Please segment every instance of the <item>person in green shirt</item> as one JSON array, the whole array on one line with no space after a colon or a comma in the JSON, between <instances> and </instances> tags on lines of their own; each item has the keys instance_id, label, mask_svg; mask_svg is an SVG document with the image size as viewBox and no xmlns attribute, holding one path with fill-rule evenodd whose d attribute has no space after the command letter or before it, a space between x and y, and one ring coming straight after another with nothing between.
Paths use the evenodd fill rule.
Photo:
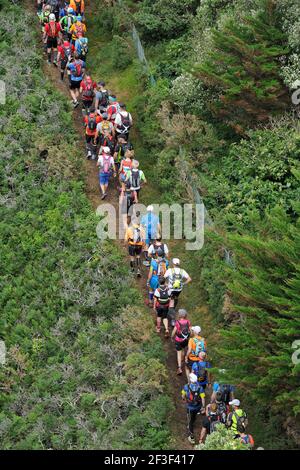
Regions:
<instances>
[{"instance_id":1,"label":"person in green shirt","mask_svg":"<svg viewBox=\"0 0 300 470\"><path fill-rule=\"evenodd\" d=\"M248 421L246 412L241 409L240 406L240 402L237 398L229 402L229 404L232 408L232 411L228 414L227 421L227 427L231 429L236 438L240 437L241 434L244 433L248 424Z\"/></svg>"},{"instance_id":2,"label":"person in green shirt","mask_svg":"<svg viewBox=\"0 0 300 470\"><path fill-rule=\"evenodd\" d=\"M66 39L71 40L72 34L70 33L70 29L73 24L75 23L76 19L73 8L71 8L69 7L67 11L67 15L63 16L60 20L60 22L61 28Z\"/></svg>"}]
</instances>

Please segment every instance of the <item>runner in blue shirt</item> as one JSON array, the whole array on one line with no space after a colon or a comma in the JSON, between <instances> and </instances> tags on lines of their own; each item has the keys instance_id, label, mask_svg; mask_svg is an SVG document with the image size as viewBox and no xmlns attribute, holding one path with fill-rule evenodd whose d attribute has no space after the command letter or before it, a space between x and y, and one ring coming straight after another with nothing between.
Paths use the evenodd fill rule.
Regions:
<instances>
[{"instance_id":1,"label":"runner in blue shirt","mask_svg":"<svg viewBox=\"0 0 300 470\"><path fill-rule=\"evenodd\" d=\"M154 241L158 234L160 234L161 230L159 219L157 215L153 213L153 209L154 210L152 205L151 205L147 207L147 214L144 215L141 219L141 224L145 230L146 238L145 252L146 262L144 263L146 266L150 266L150 263L148 255L148 249L153 240Z\"/></svg>"},{"instance_id":2,"label":"runner in blue shirt","mask_svg":"<svg viewBox=\"0 0 300 470\"><path fill-rule=\"evenodd\" d=\"M86 65L84 61L80 59L79 58L78 54L76 54L74 59L67 67L70 73L70 93L72 97L73 101L73 105L75 109L79 104L78 99L80 93L79 91L81 82L84 76Z\"/></svg>"}]
</instances>

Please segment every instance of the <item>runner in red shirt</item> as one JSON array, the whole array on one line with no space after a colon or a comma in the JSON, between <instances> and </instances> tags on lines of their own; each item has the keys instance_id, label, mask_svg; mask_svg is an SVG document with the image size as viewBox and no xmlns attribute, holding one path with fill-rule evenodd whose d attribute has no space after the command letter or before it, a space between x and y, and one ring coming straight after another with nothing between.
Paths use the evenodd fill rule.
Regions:
<instances>
[{"instance_id":1,"label":"runner in red shirt","mask_svg":"<svg viewBox=\"0 0 300 470\"><path fill-rule=\"evenodd\" d=\"M96 157L96 153L98 143L96 140L96 132L97 124L101 122L102 120L102 116L97 114L93 108L88 116L87 114L84 118L84 122L86 127L86 135L85 133L86 141L87 157L88 159L92 157L93 161Z\"/></svg>"},{"instance_id":2,"label":"runner in red shirt","mask_svg":"<svg viewBox=\"0 0 300 470\"><path fill-rule=\"evenodd\" d=\"M106 112L108 116L108 120L114 125L116 116L119 111L119 105L118 103L115 95L111 95L110 97L109 95L109 104Z\"/></svg>"},{"instance_id":3,"label":"runner in red shirt","mask_svg":"<svg viewBox=\"0 0 300 470\"><path fill-rule=\"evenodd\" d=\"M47 40L47 47L48 63L51 64L51 59L52 49L53 51L53 63L56 67L57 65L57 44L58 44L57 40L62 37L61 34L61 28L60 24L56 20L55 16L52 12L49 16L49 22L45 24L44 31L44 36L43 38Z\"/></svg>"},{"instance_id":4,"label":"runner in red shirt","mask_svg":"<svg viewBox=\"0 0 300 470\"><path fill-rule=\"evenodd\" d=\"M64 78L64 73L67 65L70 60L73 56L75 52L75 48L73 44L72 44L68 41L64 41L62 45L57 47L58 51L57 62L60 62L60 66L61 80L65 79Z\"/></svg>"},{"instance_id":5,"label":"runner in red shirt","mask_svg":"<svg viewBox=\"0 0 300 470\"><path fill-rule=\"evenodd\" d=\"M84 107L87 112L89 112L90 107L92 106L95 93L95 89L97 88L97 85L88 74L87 74L83 80L81 81L80 88L80 93L82 96L82 102Z\"/></svg>"}]
</instances>

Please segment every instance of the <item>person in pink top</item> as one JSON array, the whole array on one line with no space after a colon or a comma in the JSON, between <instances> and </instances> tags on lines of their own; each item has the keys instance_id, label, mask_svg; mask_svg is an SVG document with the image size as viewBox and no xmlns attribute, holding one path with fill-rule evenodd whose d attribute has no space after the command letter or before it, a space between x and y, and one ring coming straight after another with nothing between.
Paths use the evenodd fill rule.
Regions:
<instances>
[{"instance_id":1,"label":"person in pink top","mask_svg":"<svg viewBox=\"0 0 300 470\"><path fill-rule=\"evenodd\" d=\"M113 157L110 154L110 147L101 147L100 150L97 165L99 168L99 179L100 187L102 194L101 199L104 199L107 195L107 190L112 170L115 177L116 175L116 170Z\"/></svg>"},{"instance_id":2,"label":"person in pink top","mask_svg":"<svg viewBox=\"0 0 300 470\"><path fill-rule=\"evenodd\" d=\"M175 342L175 346L177 353L177 360L178 366L177 375L182 375L182 364L184 357L185 350L188 345L188 341L190 336L191 326L191 322L187 318L187 313L185 309L179 309L178 314L178 319L175 323L174 328L172 332L172 338Z\"/></svg>"}]
</instances>

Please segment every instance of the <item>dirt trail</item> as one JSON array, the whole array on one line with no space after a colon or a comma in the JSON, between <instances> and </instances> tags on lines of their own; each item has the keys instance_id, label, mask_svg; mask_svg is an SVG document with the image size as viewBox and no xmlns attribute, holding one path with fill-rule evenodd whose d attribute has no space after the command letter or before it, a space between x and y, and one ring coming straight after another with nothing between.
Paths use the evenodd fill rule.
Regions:
<instances>
[{"instance_id":1,"label":"dirt trail","mask_svg":"<svg viewBox=\"0 0 300 470\"><path fill-rule=\"evenodd\" d=\"M181 376L176 376L177 364L175 347L171 340L165 340L161 334L161 339L163 347L166 353L166 365L169 377L169 389L175 408L171 421L172 445L174 449L181 450L189 450L194 449L187 440L187 431L186 408L185 404L181 401L180 394L182 388L186 381L185 373ZM75 109L73 114L74 120L74 125L80 137L80 147L82 150L82 158L84 159L85 177L85 191L95 210L102 202L100 196L97 166L95 161L85 159L85 135L83 123L81 106ZM52 65L48 64L45 57L45 63L43 69L45 74L52 82L55 87L71 101L67 79L61 82L60 78L59 69ZM116 181L114 185L110 184L108 195L104 202L112 204L115 208L118 215L118 194L117 185ZM146 286L147 270L143 267L142 277L136 281L139 289L143 291L145 303L146 305L148 296ZM125 244L121 241L117 241L125 256L124 262L129 262L128 253ZM126 95L118 91L118 84L114 82L114 91L120 99L126 100ZM196 439L199 436L201 423L200 416L196 423L195 432ZM35 13L35 7L30 2L26 2L28 8ZM87 6L86 15L88 24L88 18L92 11L90 6ZM137 135L133 130L133 143ZM149 309L149 315L153 311ZM94 77L94 79L99 79L99 77ZM155 321L153 312L153 322ZM151 181L148 185L151 186Z\"/></svg>"}]
</instances>

